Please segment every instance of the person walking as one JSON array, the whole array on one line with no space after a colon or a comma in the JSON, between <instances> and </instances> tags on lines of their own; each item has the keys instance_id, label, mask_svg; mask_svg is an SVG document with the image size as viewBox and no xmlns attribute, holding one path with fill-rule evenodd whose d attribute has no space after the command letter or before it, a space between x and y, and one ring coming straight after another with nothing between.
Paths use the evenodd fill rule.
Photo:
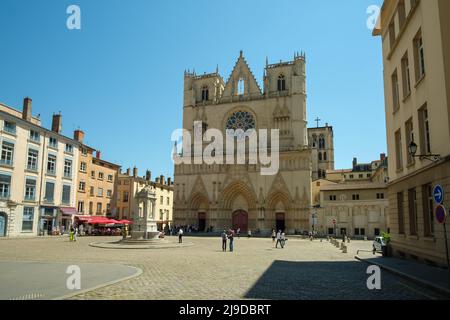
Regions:
<instances>
[{"instance_id":1,"label":"person walking","mask_svg":"<svg viewBox=\"0 0 450 320\"><path fill-rule=\"evenodd\" d=\"M242 229L238 228L237 231L237 236L239 240L240 238L240 230Z\"/></svg>"},{"instance_id":2,"label":"person walking","mask_svg":"<svg viewBox=\"0 0 450 320\"><path fill-rule=\"evenodd\" d=\"M228 236L228 238L230 242L229 244L230 252L233 252L234 248L234 231L232 230L230 230L230 232Z\"/></svg>"},{"instance_id":3,"label":"person walking","mask_svg":"<svg viewBox=\"0 0 450 320\"><path fill-rule=\"evenodd\" d=\"M276 233L275 229L272 229L272 237L271 235L272 239L273 244L274 243L276 239Z\"/></svg>"},{"instance_id":4,"label":"person walking","mask_svg":"<svg viewBox=\"0 0 450 320\"><path fill-rule=\"evenodd\" d=\"M249 229L248 232L248 238L251 238L252 234L251 229Z\"/></svg>"},{"instance_id":5,"label":"person walking","mask_svg":"<svg viewBox=\"0 0 450 320\"><path fill-rule=\"evenodd\" d=\"M282 247L283 249L285 245L287 240L285 234L284 230L281 234L281 241Z\"/></svg>"},{"instance_id":6,"label":"person walking","mask_svg":"<svg viewBox=\"0 0 450 320\"><path fill-rule=\"evenodd\" d=\"M182 228L180 228L178 232L179 243L182 243L183 233L184 233Z\"/></svg>"},{"instance_id":7,"label":"person walking","mask_svg":"<svg viewBox=\"0 0 450 320\"><path fill-rule=\"evenodd\" d=\"M72 226L70 229L69 237L69 241L72 242L74 241L74 229Z\"/></svg>"},{"instance_id":8,"label":"person walking","mask_svg":"<svg viewBox=\"0 0 450 320\"><path fill-rule=\"evenodd\" d=\"M222 251L225 252L226 252L227 248L227 241L228 237L227 236L226 230L223 230L223 232L221 236L222 238Z\"/></svg>"},{"instance_id":9,"label":"person walking","mask_svg":"<svg viewBox=\"0 0 450 320\"><path fill-rule=\"evenodd\" d=\"M283 248L283 243L281 239L281 230L279 230L276 236L277 241L276 242L276 248L278 248L278 244L280 244L281 248Z\"/></svg>"},{"instance_id":10,"label":"person walking","mask_svg":"<svg viewBox=\"0 0 450 320\"><path fill-rule=\"evenodd\" d=\"M74 240L76 243L78 236L78 231L79 233L77 225L74 230Z\"/></svg>"}]
</instances>

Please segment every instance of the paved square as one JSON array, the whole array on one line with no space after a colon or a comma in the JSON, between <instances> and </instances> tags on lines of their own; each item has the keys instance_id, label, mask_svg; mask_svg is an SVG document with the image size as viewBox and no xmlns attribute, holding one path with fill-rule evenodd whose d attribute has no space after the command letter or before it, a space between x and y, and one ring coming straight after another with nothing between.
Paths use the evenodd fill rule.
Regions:
<instances>
[{"instance_id":1,"label":"paved square","mask_svg":"<svg viewBox=\"0 0 450 320\"><path fill-rule=\"evenodd\" d=\"M357 249L371 249L371 241L353 241L349 246L349 252L345 254L326 241L321 242L290 238L285 249L275 249L271 239L245 238L235 239L235 252L221 252L221 238L185 237L186 241L194 242L194 246L174 249L122 250L118 249L102 249L91 247L89 243L97 241L112 241L118 238L101 238L83 237L76 243L71 243L64 236L55 238L11 239L0 241L0 262L25 261L39 261L49 263L64 263L73 264L98 263L112 266L119 265L133 266L141 269L143 273L136 277L74 296L72 299L149 299L153 300L184 299L208 299L219 300L242 299L429 299L441 297L403 279L382 271L382 290L367 290L366 282L369 276L366 272L368 265L353 258ZM1 274L17 274L6 268L7 264L0 264ZM26 289L27 284L18 277L15 282ZM111 272L105 267L101 272L107 274ZM8 289L0 285L0 292ZM176 238L169 238L175 242Z\"/></svg>"}]
</instances>

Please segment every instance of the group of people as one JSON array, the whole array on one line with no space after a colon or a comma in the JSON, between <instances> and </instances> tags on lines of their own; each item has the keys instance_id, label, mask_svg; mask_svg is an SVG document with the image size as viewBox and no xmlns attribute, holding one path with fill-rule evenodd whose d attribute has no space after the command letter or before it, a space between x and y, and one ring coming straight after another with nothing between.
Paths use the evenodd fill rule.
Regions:
<instances>
[{"instance_id":1,"label":"group of people","mask_svg":"<svg viewBox=\"0 0 450 320\"><path fill-rule=\"evenodd\" d=\"M273 244L276 240L275 248L278 248L278 244L280 244L281 248L283 249L288 239L286 238L285 233L284 231L280 230L277 233L274 228L272 231L272 240Z\"/></svg>"},{"instance_id":2,"label":"group of people","mask_svg":"<svg viewBox=\"0 0 450 320\"><path fill-rule=\"evenodd\" d=\"M229 240L229 251L232 252L233 252L234 248L234 231L230 229L228 232L228 234L226 230L223 231L221 235L222 241L222 251L225 252L227 251L227 243Z\"/></svg>"}]
</instances>

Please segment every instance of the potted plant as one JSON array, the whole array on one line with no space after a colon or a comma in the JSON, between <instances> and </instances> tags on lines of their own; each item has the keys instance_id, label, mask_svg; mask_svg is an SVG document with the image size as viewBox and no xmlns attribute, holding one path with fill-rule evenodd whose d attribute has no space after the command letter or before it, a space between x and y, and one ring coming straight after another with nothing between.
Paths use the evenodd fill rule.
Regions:
<instances>
[{"instance_id":1,"label":"potted plant","mask_svg":"<svg viewBox=\"0 0 450 320\"><path fill-rule=\"evenodd\" d=\"M392 256L392 249L390 244L391 240L391 236L389 233L385 232L382 233L382 238L385 245L383 248L383 256L388 257Z\"/></svg>"}]
</instances>

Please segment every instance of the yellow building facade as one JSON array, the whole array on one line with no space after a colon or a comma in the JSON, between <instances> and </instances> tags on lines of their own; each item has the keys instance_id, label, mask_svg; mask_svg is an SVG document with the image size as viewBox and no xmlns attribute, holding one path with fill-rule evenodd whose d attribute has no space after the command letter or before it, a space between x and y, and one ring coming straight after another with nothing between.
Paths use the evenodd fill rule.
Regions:
<instances>
[{"instance_id":1,"label":"yellow building facade","mask_svg":"<svg viewBox=\"0 0 450 320\"><path fill-rule=\"evenodd\" d=\"M433 264L446 264L443 227L435 219L434 210L436 206L432 194L433 187L441 184L447 193L443 205L450 208L450 120L450 19L450 1L444 0L429 1L409 0L386 0L383 5L379 23L372 34L381 37L384 69L385 105L389 162L389 213L392 236L392 246L395 255Z\"/></svg>"}]
</instances>

